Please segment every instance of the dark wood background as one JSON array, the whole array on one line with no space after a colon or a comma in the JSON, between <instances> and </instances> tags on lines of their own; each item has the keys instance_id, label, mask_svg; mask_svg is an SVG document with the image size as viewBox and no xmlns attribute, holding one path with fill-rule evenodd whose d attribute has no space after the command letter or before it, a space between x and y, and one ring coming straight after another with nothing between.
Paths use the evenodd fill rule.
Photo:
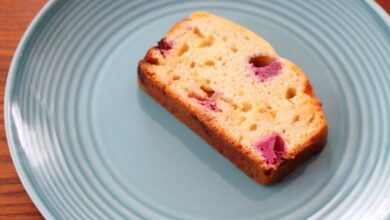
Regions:
<instances>
[{"instance_id":1,"label":"dark wood background","mask_svg":"<svg viewBox=\"0 0 390 220\"><path fill-rule=\"evenodd\" d=\"M3 110L5 85L9 66L18 43L22 35L33 18L46 2L46 0L0 0L0 104L1 102L0 111L0 219L43 219L42 215L38 211L25 191L18 177L11 159L6 139L4 124L4 114ZM378 0L377 2L390 14L390 0Z\"/></svg>"}]
</instances>

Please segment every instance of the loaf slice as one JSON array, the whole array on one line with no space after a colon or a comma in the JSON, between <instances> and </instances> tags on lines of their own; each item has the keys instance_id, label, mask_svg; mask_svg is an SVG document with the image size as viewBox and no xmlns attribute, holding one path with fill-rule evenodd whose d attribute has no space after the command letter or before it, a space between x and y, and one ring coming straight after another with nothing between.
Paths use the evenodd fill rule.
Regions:
<instances>
[{"instance_id":1,"label":"loaf slice","mask_svg":"<svg viewBox=\"0 0 390 220\"><path fill-rule=\"evenodd\" d=\"M174 25L157 45L149 50L143 60L138 63L138 83L141 88L215 148L249 176L258 182L265 185L277 182L303 162L321 151L325 145L327 134L327 123L320 103L316 97L307 78L301 70L291 62L277 55L271 45L254 33L226 19L204 12L195 12L188 18Z\"/></svg>"}]
</instances>

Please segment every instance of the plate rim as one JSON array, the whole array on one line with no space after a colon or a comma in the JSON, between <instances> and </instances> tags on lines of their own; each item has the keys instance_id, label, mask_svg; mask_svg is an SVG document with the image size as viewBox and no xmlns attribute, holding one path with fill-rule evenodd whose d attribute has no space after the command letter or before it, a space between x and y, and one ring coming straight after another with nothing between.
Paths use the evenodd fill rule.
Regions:
<instances>
[{"instance_id":1,"label":"plate rim","mask_svg":"<svg viewBox=\"0 0 390 220\"><path fill-rule=\"evenodd\" d=\"M51 211L38 194L35 187L26 173L27 172L23 166L20 158L13 138L16 134L12 131L11 126L12 122L10 114L11 100L12 93L14 89L14 84L15 78L22 54L26 47L30 42L32 35L36 31L38 26L51 10L55 4L59 2L58 0L49 0L39 11L29 24L18 44L12 59L9 69L5 86L4 105L4 122L6 138L12 161L16 170L18 176L26 192L36 207L45 219L55 219L55 217ZM387 30L387 34L390 38L390 16L375 0L363 0L370 12L377 17L381 24L380 26ZM386 219L390 219L390 214L384 217Z\"/></svg>"},{"instance_id":2,"label":"plate rim","mask_svg":"<svg viewBox=\"0 0 390 220\"><path fill-rule=\"evenodd\" d=\"M55 219L55 216L53 214L38 194L21 163L20 159L15 146L13 137L14 133L12 132L11 125L12 123L10 117L11 98L14 87L15 76L21 59L23 50L25 49L37 27L43 19L57 2L57 0L49 0L39 11L29 24L27 28L19 42L12 59L8 73L5 87L4 104L4 123L7 142L11 157L13 163L16 170L18 176L25 190L32 201L36 207L45 219Z\"/></svg>"}]
</instances>

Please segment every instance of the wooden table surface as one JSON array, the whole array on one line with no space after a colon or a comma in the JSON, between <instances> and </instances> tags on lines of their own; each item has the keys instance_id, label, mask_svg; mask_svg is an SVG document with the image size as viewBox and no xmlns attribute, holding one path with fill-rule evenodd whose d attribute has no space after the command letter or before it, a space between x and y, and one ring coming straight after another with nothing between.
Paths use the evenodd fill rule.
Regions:
<instances>
[{"instance_id":1,"label":"wooden table surface","mask_svg":"<svg viewBox=\"0 0 390 220\"><path fill-rule=\"evenodd\" d=\"M4 124L4 114L3 110L5 85L9 66L13 55L19 41L28 25L36 14L42 7L47 0L0 0L0 98L0 122L0 208L0 219L44 219L34 205L24 189L18 177L11 159L6 139ZM378 0L377 2L390 14L390 0Z\"/></svg>"}]
</instances>

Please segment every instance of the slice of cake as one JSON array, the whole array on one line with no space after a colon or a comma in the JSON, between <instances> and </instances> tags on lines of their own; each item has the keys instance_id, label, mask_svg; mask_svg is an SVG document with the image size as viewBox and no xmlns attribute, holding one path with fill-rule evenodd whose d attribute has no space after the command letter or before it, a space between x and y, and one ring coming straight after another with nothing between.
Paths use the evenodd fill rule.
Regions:
<instances>
[{"instance_id":1,"label":"slice of cake","mask_svg":"<svg viewBox=\"0 0 390 220\"><path fill-rule=\"evenodd\" d=\"M278 56L270 44L254 33L226 19L204 12L195 12L188 18L174 25L159 43L148 51L144 59L139 62L138 71L138 81L141 88L199 135L254 180L265 185L275 183L307 159L320 152L326 144L327 123L320 103L317 99L305 74L291 62Z\"/></svg>"}]
</instances>

